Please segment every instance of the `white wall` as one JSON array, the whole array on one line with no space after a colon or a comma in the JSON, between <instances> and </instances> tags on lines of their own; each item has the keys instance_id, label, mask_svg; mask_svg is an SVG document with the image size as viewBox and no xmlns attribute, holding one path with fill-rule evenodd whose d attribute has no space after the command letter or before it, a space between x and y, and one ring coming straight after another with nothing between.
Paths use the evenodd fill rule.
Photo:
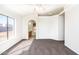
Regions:
<instances>
[{"instance_id":1,"label":"white wall","mask_svg":"<svg viewBox=\"0 0 79 59\"><path fill-rule=\"evenodd\" d=\"M79 5L68 5L66 6L65 7L65 45L68 47L72 50L79 54Z\"/></svg>"},{"instance_id":2,"label":"white wall","mask_svg":"<svg viewBox=\"0 0 79 59\"><path fill-rule=\"evenodd\" d=\"M5 41L0 42L0 53L4 52L6 50L21 40L22 36L22 17L20 17L20 15L13 13L10 11L6 9L4 9L0 4L0 14L6 15L12 17L16 19L16 36L14 38L7 40L3 40Z\"/></svg>"},{"instance_id":3,"label":"white wall","mask_svg":"<svg viewBox=\"0 0 79 59\"><path fill-rule=\"evenodd\" d=\"M58 40L64 40L64 36L65 32L64 34L64 30L65 26L64 28L65 23L64 20L65 22L64 15L60 15L59 17L58 15Z\"/></svg>"},{"instance_id":4,"label":"white wall","mask_svg":"<svg viewBox=\"0 0 79 59\"><path fill-rule=\"evenodd\" d=\"M23 21L23 32L22 36L24 39L28 39L28 24L29 20L35 20L36 22L36 39L52 39L59 40L63 40L63 16L57 16L59 15L51 16L37 16L39 15L35 12L33 13L32 13L26 16L24 16Z\"/></svg>"},{"instance_id":5,"label":"white wall","mask_svg":"<svg viewBox=\"0 0 79 59\"><path fill-rule=\"evenodd\" d=\"M37 22L38 17L36 13L32 13L26 16L24 16L23 21L23 27L22 38L24 39L28 39L28 22L31 20L35 20L36 24ZM37 33L37 29L36 32ZM39 35L35 35L37 36ZM36 25L37 27L37 24Z\"/></svg>"},{"instance_id":6,"label":"white wall","mask_svg":"<svg viewBox=\"0 0 79 59\"><path fill-rule=\"evenodd\" d=\"M37 27L38 33L38 39L50 39L59 40L63 40L63 16L60 16L57 15L53 16L39 16L38 23L38 29Z\"/></svg>"}]
</instances>

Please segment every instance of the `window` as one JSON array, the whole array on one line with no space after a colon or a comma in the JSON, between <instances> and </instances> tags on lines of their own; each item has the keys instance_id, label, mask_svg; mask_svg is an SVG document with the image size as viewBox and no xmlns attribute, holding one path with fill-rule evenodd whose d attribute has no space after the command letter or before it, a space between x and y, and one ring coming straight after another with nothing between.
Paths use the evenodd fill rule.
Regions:
<instances>
[{"instance_id":1,"label":"window","mask_svg":"<svg viewBox=\"0 0 79 59\"><path fill-rule=\"evenodd\" d=\"M15 34L15 22L13 18L8 17L8 39L14 38Z\"/></svg>"},{"instance_id":2,"label":"window","mask_svg":"<svg viewBox=\"0 0 79 59\"><path fill-rule=\"evenodd\" d=\"M7 17L0 15L0 41L6 40L7 38Z\"/></svg>"},{"instance_id":3,"label":"window","mask_svg":"<svg viewBox=\"0 0 79 59\"><path fill-rule=\"evenodd\" d=\"M0 41L1 41L13 38L15 35L15 20L12 18L7 16L1 15L0 16Z\"/></svg>"}]
</instances>

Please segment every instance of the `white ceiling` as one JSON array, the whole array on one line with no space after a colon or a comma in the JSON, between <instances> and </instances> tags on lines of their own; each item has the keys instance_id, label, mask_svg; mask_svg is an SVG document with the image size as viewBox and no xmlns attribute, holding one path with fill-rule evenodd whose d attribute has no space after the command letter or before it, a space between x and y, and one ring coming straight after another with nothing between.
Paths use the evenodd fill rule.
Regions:
<instances>
[{"instance_id":1,"label":"white ceiling","mask_svg":"<svg viewBox=\"0 0 79 59\"><path fill-rule=\"evenodd\" d=\"M35 12L39 15L53 15L57 14L63 10L63 6L65 5L59 4L27 4L29 5L25 4L13 4L9 5L10 4L6 5L3 5L4 8L6 8L11 11L18 14L23 15L29 15L27 14Z\"/></svg>"}]
</instances>

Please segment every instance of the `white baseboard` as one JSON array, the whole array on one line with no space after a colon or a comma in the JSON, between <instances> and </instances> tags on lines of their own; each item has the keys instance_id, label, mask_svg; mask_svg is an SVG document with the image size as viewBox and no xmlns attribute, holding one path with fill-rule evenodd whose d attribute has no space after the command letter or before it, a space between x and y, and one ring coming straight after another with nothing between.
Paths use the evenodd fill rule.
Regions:
<instances>
[{"instance_id":1,"label":"white baseboard","mask_svg":"<svg viewBox=\"0 0 79 59\"><path fill-rule=\"evenodd\" d=\"M66 48L67 47L76 53L79 54L79 52L76 51L76 50L69 46L65 44Z\"/></svg>"}]
</instances>

